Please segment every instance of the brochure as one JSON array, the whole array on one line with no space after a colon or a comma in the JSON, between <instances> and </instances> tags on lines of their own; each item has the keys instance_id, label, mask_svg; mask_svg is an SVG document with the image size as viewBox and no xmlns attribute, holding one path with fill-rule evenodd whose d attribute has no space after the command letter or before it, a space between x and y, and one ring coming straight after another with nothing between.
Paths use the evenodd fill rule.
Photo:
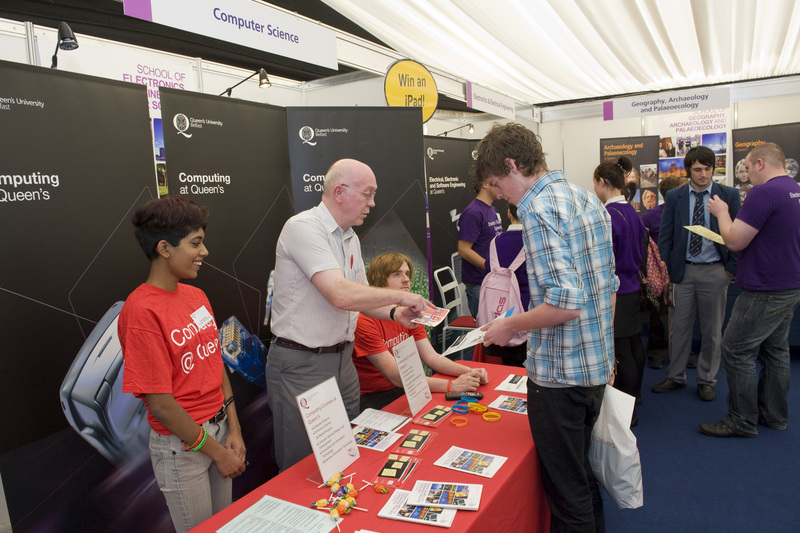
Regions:
<instances>
[{"instance_id":1,"label":"brochure","mask_svg":"<svg viewBox=\"0 0 800 533\"><path fill-rule=\"evenodd\" d=\"M397 489L392 494L389 500L383 508L378 512L378 516L382 518L412 522L420 524L431 525L450 528L456 515L456 510L452 509L445 509L441 507L434 507L407 505L407 499L410 493L407 491Z\"/></svg>"},{"instance_id":2,"label":"brochure","mask_svg":"<svg viewBox=\"0 0 800 533\"><path fill-rule=\"evenodd\" d=\"M435 482L419 480L415 484L407 501L408 505L433 505L447 509L478 510L483 486L478 484Z\"/></svg>"},{"instance_id":3,"label":"brochure","mask_svg":"<svg viewBox=\"0 0 800 533\"><path fill-rule=\"evenodd\" d=\"M496 390L505 392L527 394L527 375L519 375L511 374L506 378L504 379L502 383L495 388Z\"/></svg>"},{"instance_id":4,"label":"brochure","mask_svg":"<svg viewBox=\"0 0 800 533\"><path fill-rule=\"evenodd\" d=\"M506 395L501 395L488 406L494 409L523 414L527 414L527 400L522 398Z\"/></svg>"},{"instance_id":5,"label":"brochure","mask_svg":"<svg viewBox=\"0 0 800 533\"><path fill-rule=\"evenodd\" d=\"M427 307L422 313L422 317L412 319L411 322L421 324L432 328L440 324L447 316L449 309L441 308Z\"/></svg>"},{"instance_id":6,"label":"brochure","mask_svg":"<svg viewBox=\"0 0 800 533\"><path fill-rule=\"evenodd\" d=\"M370 408L366 408L361 414L351 421L351 424L360 425L383 431L395 432L412 419L404 416Z\"/></svg>"},{"instance_id":7,"label":"brochure","mask_svg":"<svg viewBox=\"0 0 800 533\"><path fill-rule=\"evenodd\" d=\"M459 471L490 478L497 472L507 459L506 457L488 454L481 452L465 449L453 445L444 455L434 462L435 465Z\"/></svg>"},{"instance_id":8,"label":"brochure","mask_svg":"<svg viewBox=\"0 0 800 533\"><path fill-rule=\"evenodd\" d=\"M480 329L482 328L476 328L468 331L466 334L459 336L447 350L440 355L445 356L455 353L483 342L485 332ZM514 309L513 307L493 320L501 318L506 318L510 316Z\"/></svg>"},{"instance_id":9,"label":"brochure","mask_svg":"<svg viewBox=\"0 0 800 533\"><path fill-rule=\"evenodd\" d=\"M336 523L327 515L315 510L269 496L264 496L259 500L218 530L219 533L251 533L255 531L279 531L287 533L326 533L336 528Z\"/></svg>"},{"instance_id":10,"label":"brochure","mask_svg":"<svg viewBox=\"0 0 800 533\"><path fill-rule=\"evenodd\" d=\"M379 430L360 425L353 428L353 433L355 437L356 445L363 448L367 448L383 452L389 449L390 446L401 438L402 434L381 430Z\"/></svg>"}]
</instances>

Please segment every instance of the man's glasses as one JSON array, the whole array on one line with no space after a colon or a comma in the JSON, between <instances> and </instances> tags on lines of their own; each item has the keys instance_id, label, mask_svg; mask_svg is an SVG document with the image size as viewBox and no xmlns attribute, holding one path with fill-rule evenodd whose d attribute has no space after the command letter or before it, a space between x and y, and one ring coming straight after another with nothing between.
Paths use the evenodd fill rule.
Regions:
<instances>
[{"instance_id":1,"label":"man's glasses","mask_svg":"<svg viewBox=\"0 0 800 533\"><path fill-rule=\"evenodd\" d=\"M375 190L367 191L358 191L355 189L346 184L342 184L340 185L346 188L355 190L361 194L367 201L374 199L376 192Z\"/></svg>"}]
</instances>

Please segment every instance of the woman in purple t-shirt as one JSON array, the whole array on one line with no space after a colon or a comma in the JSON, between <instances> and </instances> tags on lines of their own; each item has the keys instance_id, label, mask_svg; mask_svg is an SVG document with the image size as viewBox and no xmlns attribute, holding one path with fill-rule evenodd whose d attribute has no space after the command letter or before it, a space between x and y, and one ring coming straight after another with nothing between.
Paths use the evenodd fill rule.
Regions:
<instances>
[{"instance_id":1,"label":"woman in purple t-shirt","mask_svg":"<svg viewBox=\"0 0 800 533\"><path fill-rule=\"evenodd\" d=\"M644 349L641 336L640 301L640 286L638 277L643 251L644 226L622 191L629 192L629 185L635 191L635 184L626 185L625 176L632 168L633 164L630 158L623 156L617 160L601 163L594 171L594 188L598 197L605 205L611 217L613 246L616 266L615 272L620 282L615 306L614 329L616 373L614 387L635 397L638 401L641 396L641 387L644 365ZM637 416L635 410L631 426L637 424Z\"/></svg>"}]
</instances>

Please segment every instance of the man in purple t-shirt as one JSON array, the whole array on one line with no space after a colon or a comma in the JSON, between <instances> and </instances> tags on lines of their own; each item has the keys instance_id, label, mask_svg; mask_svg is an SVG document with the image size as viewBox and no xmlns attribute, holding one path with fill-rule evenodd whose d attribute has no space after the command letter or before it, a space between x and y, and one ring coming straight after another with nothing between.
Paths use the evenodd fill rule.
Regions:
<instances>
[{"instance_id":1,"label":"man in purple t-shirt","mask_svg":"<svg viewBox=\"0 0 800 533\"><path fill-rule=\"evenodd\" d=\"M711 424L700 424L701 433L717 437L752 437L756 435L758 424L777 430L785 430L788 418L788 393L790 378L789 329L796 308L800 302L800 223L800 186L786 174L784 152L775 143L765 143L751 150L745 159L749 179L753 186L735 220L731 221L726 203L717 197L709 200L708 210L719 219L720 232L728 248L739 253L737 283L742 286L742 292L736 301L722 340L722 362L729 386L728 413L721 421ZM757 359L762 366L759 374L756 369Z\"/></svg>"},{"instance_id":2,"label":"man in purple t-shirt","mask_svg":"<svg viewBox=\"0 0 800 533\"><path fill-rule=\"evenodd\" d=\"M488 257L490 243L495 236L502 232L502 224L499 214L492 204L497 198L494 188L487 183L473 180L476 197L464 210L459 217L459 229L458 252L462 259L462 281L466 287L467 302L470 312L473 317L477 316L481 283L486 275L485 262Z\"/></svg>"}]
</instances>

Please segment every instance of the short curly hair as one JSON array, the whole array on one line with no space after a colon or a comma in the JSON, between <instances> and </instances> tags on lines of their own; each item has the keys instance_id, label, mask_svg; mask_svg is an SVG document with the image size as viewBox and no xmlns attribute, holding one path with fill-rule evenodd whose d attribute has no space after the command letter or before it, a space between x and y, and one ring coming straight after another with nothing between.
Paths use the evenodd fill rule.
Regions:
<instances>
[{"instance_id":1,"label":"short curly hair","mask_svg":"<svg viewBox=\"0 0 800 533\"><path fill-rule=\"evenodd\" d=\"M524 176L530 176L541 171L548 171L545 156L539 136L520 124L514 123L495 124L482 140L478 144L475 149L477 156L471 167L470 171L473 181L481 182L491 176L505 176L511 171L506 160L513 159L517 167Z\"/></svg>"},{"instance_id":2,"label":"short curly hair","mask_svg":"<svg viewBox=\"0 0 800 533\"><path fill-rule=\"evenodd\" d=\"M156 246L161 240L165 240L173 246L178 246L183 238L193 231L201 228L205 230L207 226L208 216L208 208L180 196L167 196L163 198L151 199L135 211L132 220L135 229L134 234L145 254L151 261L157 257Z\"/></svg>"}]
</instances>

